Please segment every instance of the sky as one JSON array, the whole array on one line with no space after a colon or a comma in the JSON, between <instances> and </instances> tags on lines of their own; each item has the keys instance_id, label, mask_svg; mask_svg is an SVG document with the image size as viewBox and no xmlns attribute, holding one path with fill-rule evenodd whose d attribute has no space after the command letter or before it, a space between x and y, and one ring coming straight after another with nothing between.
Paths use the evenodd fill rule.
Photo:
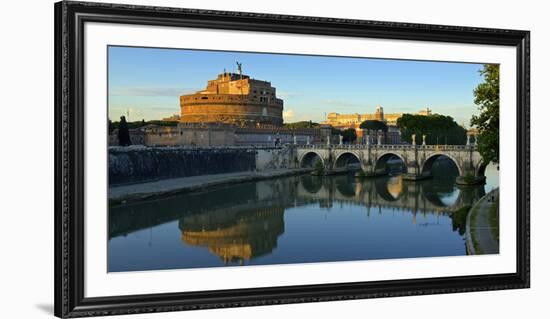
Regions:
<instances>
[{"instance_id":1,"label":"sky","mask_svg":"<svg viewBox=\"0 0 550 319\"><path fill-rule=\"evenodd\" d=\"M311 120L315 122L323 121L329 112L348 113L374 113L377 105L383 106L385 113L415 113L428 107L435 113L452 116L458 124L469 126L470 118L479 111L473 100L473 90L483 79L479 72L481 64L322 56L273 54L223 51L145 48L110 46L108 50L108 72L109 118L117 122L122 115L130 114L130 121L159 119L179 113L179 96L204 89L208 80L215 79L222 71L237 72L236 61L242 62L242 72L252 78L268 81L276 88L278 97L284 100L284 122Z\"/></svg>"}]
</instances>

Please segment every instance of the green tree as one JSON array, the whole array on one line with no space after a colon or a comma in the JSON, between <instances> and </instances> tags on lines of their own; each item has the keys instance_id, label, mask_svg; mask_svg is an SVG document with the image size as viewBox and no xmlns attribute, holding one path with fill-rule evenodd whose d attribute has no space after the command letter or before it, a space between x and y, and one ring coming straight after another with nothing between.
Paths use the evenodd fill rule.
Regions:
<instances>
[{"instance_id":1,"label":"green tree","mask_svg":"<svg viewBox=\"0 0 550 319\"><path fill-rule=\"evenodd\" d=\"M126 121L125 116L121 116L119 125L118 134L119 145L122 146L127 146L131 145L131 141L128 127L128 123Z\"/></svg>"},{"instance_id":2,"label":"green tree","mask_svg":"<svg viewBox=\"0 0 550 319\"><path fill-rule=\"evenodd\" d=\"M337 128L331 127L331 135L342 135L343 133L343 131Z\"/></svg>"},{"instance_id":3,"label":"green tree","mask_svg":"<svg viewBox=\"0 0 550 319\"><path fill-rule=\"evenodd\" d=\"M341 135L343 136L343 142L346 143L352 143L356 141L357 137L357 135L355 129L351 128L350 128L343 130Z\"/></svg>"},{"instance_id":4,"label":"green tree","mask_svg":"<svg viewBox=\"0 0 550 319\"><path fill-rule=\"evenodd\" d=\"M498 165L499 161L499 65L485 64L480 72L484 78L484 82L479 84L474 91L474 103L479 107L480 114L472 117L470 124L478 130L479 134L477 140L477 148L486 163L492 162Z\"/></svg>"},{"instance_id":5,"label":"green tree","mask_svg":"<svg viewBox=\"0 0 550 319\"><path fill-rule=\"evenodd\" d=\"M388 128L386 124L386 123L376 120L365 120L367 121L363 121L360 125L360 128L363 129L376 131L381 130L384 132L387 132Z\"/></svg>"},{"instance_id":6,"label":"green tree","mask_svg":"<svg viewBox=\"0 0 550 319\"><path fill-rule=\"evenodd\" d=\"M466 129L456 123L452 117L437 114L427 115L405 114L397 120L397 126L399 127L401 134L401 139L406 142L412 143L412 135L416 134L416 143L418 144L422 143L422 135L426 135L426 144L432 145L437 144L460 145L464 145L466 141Z\"/></svg>"},{"instance_id":7,"label":"green tree","mask_svg":"<svg viewBox=\"0 0 550 319\"><path fill-rule=\"evenodd\" d=\"M324 167L324 166L321 160L317 160L314 165L314 171L315 175L320 175L318 176L324 175L325 170Z\"/></svg>"},{"instance_id":8,"label":"green tree","mask_svg":"<svg viewBox=\"0 0 550 319\"><path fill-rule=\"evenodd\" d=\"M310 121L301 121L297 122L289 123L284 123L283 126L284 127L299 129L300 128L315 128L319 127L319 123L317 123Z\"/></svg>"}]
</instances>

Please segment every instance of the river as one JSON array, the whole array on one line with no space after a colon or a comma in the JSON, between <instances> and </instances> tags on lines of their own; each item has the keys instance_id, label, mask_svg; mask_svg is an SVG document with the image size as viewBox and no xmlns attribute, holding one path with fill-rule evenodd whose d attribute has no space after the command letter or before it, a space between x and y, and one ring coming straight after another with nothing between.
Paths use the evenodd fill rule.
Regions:
<instances>
[{"instance_id":1,"label":"river","mask_svg":"<svg viewBox=\"0 0 550 319\"><path fill-rule=\"evenodd\" d=\"M454 173L437 175L433 179L417 182L403 181L399 175L358 181L350 175L319 177L305 175L280 178L240 184L155 200L109 207L108 272L226 266L341 261L465 255L464 224L454 212L475 202L488 191L498 186L498 172L494 166L486 168L487 184L474 187L459 187L454 184Z\"/></svg>"}]
</instances>

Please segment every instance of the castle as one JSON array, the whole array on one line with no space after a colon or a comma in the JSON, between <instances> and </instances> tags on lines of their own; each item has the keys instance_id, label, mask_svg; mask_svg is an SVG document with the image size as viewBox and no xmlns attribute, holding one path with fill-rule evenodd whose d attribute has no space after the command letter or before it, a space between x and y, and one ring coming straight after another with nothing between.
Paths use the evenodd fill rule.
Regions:
<instances>
[{"instance_id":1,"label":"castle","mask_svg":"<svg viewBox=\"0 0 550 319\"><path fill-rule=\"evenodd\" d=\"M162 120L175 123L167 126L150 124L130 130L131 144L136 145L159 146L185 146L260 145L275 145L288 143L303 144L325 143L328 139L337 142L340 138L332 128L344 129L353 127L357 132L358 142L363 143L368 135L372 143L383 133L384 143L401 144L400 134L396 124L402 113L385 114L382 107L378 106L374 114L349 114L329 113L326 121L317 127L303 128L283 127L283 100L276 97L276 89L267 81L253 79L242 73L241 64L237 62L238 73L225 72L218 74L216 79L209 80L205 89L194 93L180 96L180 115L173 115ZM380 120L388 125L388 132L364 132L359 126L364 120ZM113 131L109 137L109 145L118 145L117 132ZM427 109L417 114L430 115L432 110Z\"/></svg>"},{"instance_id":2,"label":"castle","mask_svg":"<svg viewBox=\"0 0 550 319\"><path fill-rule=\"evenodd\" d=\"M239 73L223 73L218 75L216 79L208 81L206 89L192 94L180 96L180 106L181 110L180 121L184 123L218 123L231 124L239 126L251 126L264 125L283 126L283 100L276 97L276 89L272 87L270 82L252 79L247 75L242 74L241 67L239 63Z\"/></svg>"}]
</instances>

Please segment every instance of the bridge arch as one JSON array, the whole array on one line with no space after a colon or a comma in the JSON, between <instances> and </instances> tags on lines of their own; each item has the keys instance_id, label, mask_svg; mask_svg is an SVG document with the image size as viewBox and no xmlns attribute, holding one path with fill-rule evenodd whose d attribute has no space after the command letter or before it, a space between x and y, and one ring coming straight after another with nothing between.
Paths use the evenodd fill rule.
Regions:
<instances>
[{"instance_id":1,"label":"bridge arch","mask_svg":"<svg viewBox=\"0 0 550 319\"><path fill-rule=\"evenodd\" d=\"M339 153L334 162L334 168L341 168L348 167L351 165L350 164L359 169L361 165L361 161L359 156L355 153L354 152L347 151L345 152Z\"/></svg>"},{"instance_id":2,"label":"bridge arch","mask_svg":"<svg viewBox=\"0 0 550 319\"><path fill-rule=\"evenodd\" d=\"M456 159L452 156L451 155L440 152L429 155L422 164L421 169L421 175L426 175L431 174L431 172L432 166L437 159L442 158L446 158L451 160L454 164L458 172L458 176L463 176L463 169L462 167Z\"/></svg>"},{"instance_id":3,"label":"bridge arch","mask_svg":"<svg viewBox=\"0 0 550 319\"><path fill-rule=\"evenodd\" d=\"M299 161L301 169L302 168L314 168L317 161L321 161L321 162L325 168L325 162L320 154L315 151L310 151L303 154Z\"/></svg>"},{"instance_id":4,"label":"bridge arch","mask_svg":"<svg viewBox=\"0 0 550 319\"><path fill-rule=\"evenodd\" d=\"M374 167L376 171L384 169L386 165L389 160L398 158L406 168L407 162L404 157L400 154L396 152L384 152L377 156L375 160Z\"/></svg>"}]
</instances>

